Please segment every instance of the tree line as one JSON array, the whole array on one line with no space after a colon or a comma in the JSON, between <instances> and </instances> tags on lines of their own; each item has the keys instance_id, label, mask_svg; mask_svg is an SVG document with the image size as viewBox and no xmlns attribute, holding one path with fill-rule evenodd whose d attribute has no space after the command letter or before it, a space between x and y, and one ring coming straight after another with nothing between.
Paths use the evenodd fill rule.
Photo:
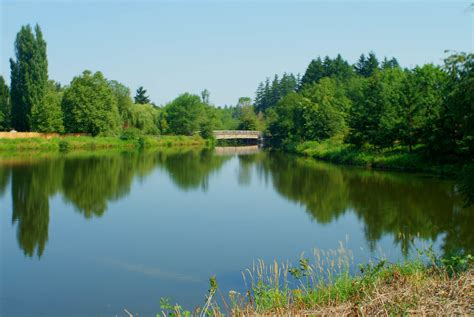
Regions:
<instances>
[{"instance_id":1,"label":"tree line","mask_svg":"<svg viewBox=\"0 0 474 317\"><path fill-rule=\"evenodd\" d=\"M356 63L352 65L339 55L335 58L317 58L311 61L303 77L285 74L280 81L276 75L272 82L268 79L257 87L255 108L263 113L267 130L267 135L275 145L290 148L306 141L322 141L331 139L346 143L358 148L381 150L399 148L405 148L409 151L419 148L428 153L469 158L474 156L474 53L453 53L445 59L443 65L428 64L411 68L402 68L396 58L385 58L381 61L371 51L368 55L362 54Z\"/></svg>"},{"instance_id":2,"label":"tree line","mask_svg":"<svg viewBox=\"0 0 474 317\"><path fill-rule=\"evenodd\" d=\"M14 43L15 55L10 61L11 75L10 87L0 75L0 131L16 130L21 132L26 131L68 133L85 133L93 135L117 135L129 131L150 135L167 134L177 134L190 135L199 131L203 137L211 137L213 129L234 129L241 128L256 129L259 119L252 108L250 98L246 97L240 98L238 105L223 108L211 106L209 90L205 90L199 95L185 93L163 106L158 106L152 102L143 86L138 88L132 100L130 88L115 80L109 80L100 72L92 72L88 70L73 78L69 85L63 86L48 77L47 45L40 27L21 26Z\"/></svg>"},{"instance_id":3,"label":"tree line","mask_svg":"<svg viewBox=\"0 0 474 317\"><path fill-rule=\"evenodd\" d=\"M48 77L47 45L40 28L26 25L18 32L14 45L15 57L10 60L11 74L10 88L0 75L0 130L7 130L70 133L80 132L95 135L117 135L132 130L145 134L180 134L189 135L199 131L203 137L211 137L213 129L234 129L263 130L274 145L289 148L306 141L321 141L332 139L360 148L380 150L403 147L409 150L422 149L429 153L468 157L474 155L474 106L473 93L474 53L454 53L446 58L443 65L428 64L411 68L402 68L395 57L380 59L373 52L362 54L356 63L351 64L341 56L317 58L310 62L303 76L287 73L267 79L258 85L254 101L244 96L234 106L216 107L211 104L209 90L203 90L200 95L185 93L163 106L157 106L150 99L144 87L139 87L133 100L129 88L117 81L108 79L100 72L84 71L64 87Z\"/></svg>"}]
</instances>

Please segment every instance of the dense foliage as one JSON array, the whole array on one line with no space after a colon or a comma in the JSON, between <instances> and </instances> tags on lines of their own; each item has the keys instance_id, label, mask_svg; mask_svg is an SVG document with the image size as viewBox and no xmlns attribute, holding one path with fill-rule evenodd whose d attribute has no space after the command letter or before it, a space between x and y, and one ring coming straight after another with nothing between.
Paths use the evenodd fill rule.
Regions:
<instances>
[{"instance_id":1,"label":"dense foliage","mask_svg":"<svg viewBox=\"0 0 474 317\"><path fill-rule=\"evenodd\" d=\"M214 129L263 129L263 117L256 115L250 97L242 97L235 106L216 107L210 103L210 93L206 88L202 91L200 97L186 92L162 107L156 106L151 100L146 91L141 85L132 99L130 88L115 80L109 80L100 72L84 71L81 76L76 76L68 86L62 87L57 83L48 79L46 43L38 25L33 29L28 25L22 27L15 41L15 60L11 59L11 83L10 88L0 76L0 131L7 131L13 128L18 131L85 133L93 135L132 135L184 134L189 135L197 133L206 138L212 138Z\"/></svg>"},{"instance_id":2,"label":"dense foliage","mask_svg":"<svg viewBox=\"0 0 474 317\"><path fill-rule=\"evenodd\" d=\"M258 85L254 102L248 97L241 97L235 106L216 107L211 103L210 92L205 88L200 95L185 93L160 108L154 104L143 87L139 87L133 100L129 88L115 80L108 80L99 72L86 71L64 88L48 79L46 45L39 25L33 29L28 25L21 28L15 40L15 60L11 59L11 82L10 89L0 77L0 130L8 130L50 132L80 132L96 135L120 135L123 130L136 129L143 134L199 134L206 138L212 137L214 129L238 129L266 131L269 138L275 145L293 148L306 141L338 140L355 147L379 151L384 149L405 148L409 151L422 149L427 153L456 159L473 157L474 150L473 54L457 53L446 58L444 66L424 65L412 69L402 68L395 58L385 58L380 62L375 53L364 54L352 65L341 56L318 58L311 61L302 77L288 73L268 79Z\"/></svg>"},{"instance_id":3,"label":"dense foliage","mask_svg":"<svg viewBox=\"0 0 474 317\"><path fill-rule=\"evenodd\" d=\"M351 65L339 55L334 60L328 57L311 61L300 83L292 89L280 94L269 103L258 104L260 109L264 111L268 127L267 134L276 145L293 148L304 141L321 141L334 138L358 148L380 150L397 147L406 148L409 152L415 147L429 153L445 157L468 158L474 155L474 102L473 98L474 76L474 55L465 53L454 54L447 58L443 67L428 64L411 69L401 68L395 58L385 59L380 63L372 51L368 56L362 55L355 65ZM265 87L281 92L280 84L270 85L268 78L265 84L260 84L256 96L257 102L265 92Z\"/></svg>"},{"instance_id":4,"label":"dense foliage","mask_svg":"<svg viewBox=\"0 0 474 317\"><path fill-rule=\"evenodd\" d=\"M15 44L15 54L16 60L10 59L11 75L12 127L19 131L28 131L32 128L31 124L33 120L38 120L34 117L43 111L45 94L46 93L48 76L47 70L46 43L43 37L40 27L36 25L33 33L31 26L27 25L22 27L16 37ZM35 109L34 113L31 112Z\"/></svg>"},{"instance_id":5,"label":"dense foliage","mask_svg":"<svg viewBox=\"0 0 474 317\"><path fill-rule=\"evenodd\" d=\"M0 131L5 130L7 130L10 126L11 107L10 100L10 92L9 88L6 84L4 79L1 75L0 78Z\"/></svg>"},{"instance_id":6,"label":"dense foliage","mask_svg":"<svg viewBox=\"0 0 474 317\"><path fill-rule=\"evenodd\" d=\"M67 132L76 132L89 133L93 135L113 134L118 132L120 122L120 118L117 106L117 101L110 86L104 76L99 71L93 74L89 71L84 71L82 76L78 76L73 79L70 86L65 90L62 105L64 116L64 124Z\"/></svg>"}]
</instances>

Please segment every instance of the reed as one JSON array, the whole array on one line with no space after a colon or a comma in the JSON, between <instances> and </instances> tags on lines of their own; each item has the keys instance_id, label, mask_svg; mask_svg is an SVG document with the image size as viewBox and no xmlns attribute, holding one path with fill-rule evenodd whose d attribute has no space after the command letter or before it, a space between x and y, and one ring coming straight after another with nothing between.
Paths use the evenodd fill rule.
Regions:
<instances>
[{"instance_id":1,"label":"reed","mask_svg":"<svg viewBox=\"0 0 474 317\"><path fill-rule=\"evenodd\" d=\"M246 291L242 294L232 289L227 296L222 296L221 305L214 297L217 291L217 280L211 277L210 289L203 308L198 307L192 311L183 309L180 305L169 305L169 298L163 302L161 316L268 316L349 315L367 316L378 315L404 315L408 314L431 315L472 315L474 311L474 257L468 255L445 258L435 257L431 250L420 252L419 256L412 260L400 263L392 263L382 260L359 266L359 272L351 272L354 260L351 252L341 243L337 249L324 251L315 249L310 258L302 254L297 265L274 261L267 264L262 260L258 260L242 273Z\"/></svg>"}]
</instances>

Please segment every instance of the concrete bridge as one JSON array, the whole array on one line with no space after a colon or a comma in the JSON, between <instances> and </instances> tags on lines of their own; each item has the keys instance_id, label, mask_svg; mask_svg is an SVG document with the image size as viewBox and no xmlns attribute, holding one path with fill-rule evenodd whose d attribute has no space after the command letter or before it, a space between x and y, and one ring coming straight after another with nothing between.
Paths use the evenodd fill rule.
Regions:
<instances>
[{"instance_id":1,"label":"concrete bridge","mask_svg":"<svg viewBox=\"0 0 474 317\"><path fill-rule=\"evenodd\" d=\"M262 132L258 131L248 130L214 130L214 135L217 140L236 139L253 139L258 140L262 139L263 135Z\"/></svg>"}]
</instances>

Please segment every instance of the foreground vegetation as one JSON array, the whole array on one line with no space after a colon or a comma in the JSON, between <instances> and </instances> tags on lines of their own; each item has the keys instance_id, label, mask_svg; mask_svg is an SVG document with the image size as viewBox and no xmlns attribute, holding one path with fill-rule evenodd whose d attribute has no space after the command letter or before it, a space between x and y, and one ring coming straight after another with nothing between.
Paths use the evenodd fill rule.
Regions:
<instances>
[{"instance_id":1,"label":"foreground vegetation","mask_svg":"<svg viewBox=\"0 0 474 317\"><path fill-rule=\"evenodd\" d=\"M297 268L287 264L281 265L275 262L267 266L262 260L243 273L247 291L243 294L230 290L227 300L223 299L221 304L217 304L218 286L215 276L210 279L210 288L203 307L188 312L177 304L172 306L166 297L161 300L162 315L176 316L205 315L217 316L228 315L238 316L261 315L360 315L364 316L417 314L424 315L472 315L474 311L472 300L474 293L474 258L470 255L436 258L431 251L426 253L429 257L428 261L420 257L403 263L390 263L384 260L359 266L359 274L350 274L351 254L342 247L338 249L327 252L314 251L314 262L302 257Z\"/></svg>"},{"instance_id":2,"label":"foreground vegetation","mask_svg":"<svg viewBox=\"0 0 474 317\"><path fill-rule=\"evenodd\" d=\"M27 150L42 151L59 151L64 152L74 150L118 149L156 148L168 147L195 146L202 147L211 144L199 136L141 136L124 134L119 137L94 137L88 136L72 137L61 137L48 139L40 138L14 139L4 139L0 140L0 151L5 152L14 152Z\"/></svg>"}]
</instances>

